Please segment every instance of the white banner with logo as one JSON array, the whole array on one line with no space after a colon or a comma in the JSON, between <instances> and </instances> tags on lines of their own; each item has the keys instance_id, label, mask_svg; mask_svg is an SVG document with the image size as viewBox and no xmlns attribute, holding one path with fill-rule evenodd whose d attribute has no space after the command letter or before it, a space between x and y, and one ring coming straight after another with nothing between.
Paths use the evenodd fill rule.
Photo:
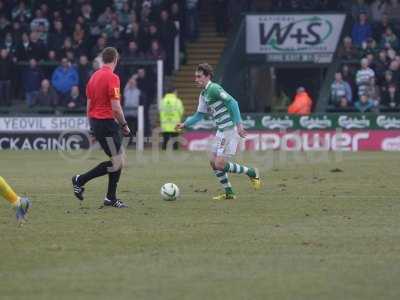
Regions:
<instances>
[{"instance_id":1,"label":"white banner with logo","mask_svg":"<svg viewBox=\"0 0 400 300\"><path fill-rule=\"evenodd\" d=\"M346 16L342 14L305 14L301 15L297 14L289 15L277 14L275 15L250 15L246 16L246 52L249 54L267 54L267 61L286 62L306 62L327 63L331 62L333 54L337 47Z\"/></svg>"}]
</instances>

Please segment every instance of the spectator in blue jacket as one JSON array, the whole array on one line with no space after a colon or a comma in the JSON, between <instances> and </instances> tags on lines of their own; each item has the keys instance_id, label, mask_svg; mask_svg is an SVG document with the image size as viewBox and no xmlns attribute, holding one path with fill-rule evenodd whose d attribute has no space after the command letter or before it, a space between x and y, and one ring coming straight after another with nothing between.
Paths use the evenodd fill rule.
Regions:
<instances>
[{"instance_id":1,"label":"spectator in blue jacket","mask_svg":"<svg viewBox=\"0 0 400 300\"><path fill-rule=\"evenodd\" d=\"M363 43L367 41L368 38L372 37L372 28L368 21L367 17L368 18L366 13L360 13L358 22L355 23L352 28L352 35L353 43L359 47L361 47Z\"/></svg>"},{"instance_id":2,"label":"spectator in blue jacket","mask_svg":"<svg viewBox=\"0 0 400 300\"><path fill-rule=\"evenodd\" d=\"M69 94L73 86L79 85L79 76L75 68L70 63L67 58L62 58L60 66L55 69L52 75L52 84L58 93L60 97L60 104L63 105L66 98Z\"/></svg>"},{"instance_id":3,"label":"spectator in blue jacket","mask_svg":"<svg viewBox=\"0 0 400 300\"><path fill-rule=\"evenodd\" d=\"M36 59L32 58L29 62L29 66L25 69L24 70L22 74L22 83L24 88L26 100L26 104L30 107L34 105L34 100L36 95L40 89L41 85L41 83L44 78L43 74L41 70L37 65L37 63Z\"/></svg>"},{"instance_id":4,"label":"spectator in blue jacket","mask_svg":"<svg viewBox=\"0 0 400 300\"><path fill-rule=\"evenodd\" d=\"M358 111L363 113L366 112L370 112L374 110L375 106L374 102L371 100L367 94L362 94L360 97L359 101L356 102L355 105L354 105L357 110Z\"/></svg>"}]
</instances>

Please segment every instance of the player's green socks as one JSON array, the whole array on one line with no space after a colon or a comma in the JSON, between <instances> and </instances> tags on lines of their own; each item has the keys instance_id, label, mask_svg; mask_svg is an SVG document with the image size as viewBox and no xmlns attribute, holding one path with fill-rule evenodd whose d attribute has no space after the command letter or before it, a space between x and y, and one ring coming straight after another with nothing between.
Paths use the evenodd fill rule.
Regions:
<instances>
[{"instance_id":1,"label":"player's green socks","mask_svg":"<svg viewBox=\"0 0 400 300\"><path fill-rule=\"evenodd\" d=\"M215 174L220 182L222 184L224 188L226 193L234 194L233 193L232 187L231 185L228 178L227 173L222 171L216 170L214 170Z\"/></svg>"},{"instance_id":2,"label":"player's green socks","mask_svg":"<svg viewBox=\"0 0 400 300\"><path fill-rule=\"evenodd\" d=\"M236 173L239 174L244 173L250 177L255 177L256 175L255 169L254 168L250 168L236 163L226 162L224 168L224 172Z\"/></svg>"}]
</instances>

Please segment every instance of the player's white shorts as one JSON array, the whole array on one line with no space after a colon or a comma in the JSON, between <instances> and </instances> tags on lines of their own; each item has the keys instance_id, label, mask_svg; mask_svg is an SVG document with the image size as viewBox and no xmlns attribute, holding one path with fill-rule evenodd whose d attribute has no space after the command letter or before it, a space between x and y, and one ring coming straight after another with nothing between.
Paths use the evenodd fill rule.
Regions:
<instances>
[{"instance_id":1,"label":"player's white shorts","mask_svg":"<svg viewBox=\"0 0 400 300\"><path fill-rule=\"evenodd\" d=\"M214 142L212 146L212 153L217 156L231 156L236 154L237 148L240 141L240 137L237 132L236 127L222 131L217 131Z\"/></svg>"}]
</instances>

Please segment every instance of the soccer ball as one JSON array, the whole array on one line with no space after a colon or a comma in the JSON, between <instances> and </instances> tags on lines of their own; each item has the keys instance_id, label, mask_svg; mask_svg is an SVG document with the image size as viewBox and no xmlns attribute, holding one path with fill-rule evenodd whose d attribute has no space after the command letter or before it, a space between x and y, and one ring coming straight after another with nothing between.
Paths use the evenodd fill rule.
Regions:
<instances>
[{"instance_id":1,"label":"soccer ball","mask_svg":"<svg viewBox=\"0 0 400 300\"><path fill-rule=\"evenodd\" d=\"M161 195L163 199L167 201L171 201L176 200L179 196L179 188L173 183L165 183L161 188Z\"/></svg>"}]
</instances>

